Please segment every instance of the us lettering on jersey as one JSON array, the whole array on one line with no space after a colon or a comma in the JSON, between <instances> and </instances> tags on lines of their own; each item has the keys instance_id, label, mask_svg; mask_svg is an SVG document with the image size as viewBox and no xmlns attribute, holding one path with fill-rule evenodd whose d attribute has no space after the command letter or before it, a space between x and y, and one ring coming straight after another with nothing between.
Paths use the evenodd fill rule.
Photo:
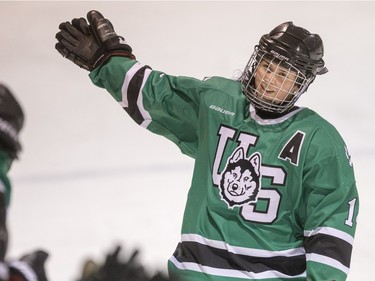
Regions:
<instances>
[{"instance_id":1,"label":"us lettering on jersey","mask_svg":"<svg viewBox=\"0 0 375 281\"><path fill-rule=\"evenodd\" d=\"M277 219L278 215L279 206L281 202L281 194L277 189L285 186L286 173L282 167L266 165L262 162L261 153L256 151L257 136L222 125L219 129L218 134L218 143L212 171L213 171L212 177L214 185L219 188L222 200L226 202L229 208L240 207L240 215L244 220L264 224L272 223ZM229 142L236 142L238 146L227 159L224 156L224 152L227 148ZM271 182L272 186L262 186L261 181L262 178L266 178ZM254 150L249 157L245 156L252 150ZM225 167L220 169L221 165Z\"/></svg>"}]
</instances>

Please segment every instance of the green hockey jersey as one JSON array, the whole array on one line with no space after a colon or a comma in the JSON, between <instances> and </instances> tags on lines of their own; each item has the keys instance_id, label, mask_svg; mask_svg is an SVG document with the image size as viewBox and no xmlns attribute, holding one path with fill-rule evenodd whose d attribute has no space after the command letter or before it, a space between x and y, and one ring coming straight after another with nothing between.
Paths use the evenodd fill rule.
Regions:
<instances>
[{"instance_id":1,"label":"green hockey jersey","mask_svg":"<svg viewBox=\"0 0 375 281\"><path fill-rule=\"evenodd\" d=\"M359 203L352 161L344 142L334 127L312 110L305 108L299 108L279 118L273 119L263 119L259 117L242 92L240 82L218 77L201 80L189 77L178 77L154 70L134 60L114 56L108 63L90 73L90 77L95 85L105 88L125 110L135 122L154 133L164 136L176 144L183 153L195 159L194 171L185 209L181 233L181 240L168 263L170 277L183 281L270 280L297 280L336 281L345 280L349 269Z\"/></svg>"}]
</instances>

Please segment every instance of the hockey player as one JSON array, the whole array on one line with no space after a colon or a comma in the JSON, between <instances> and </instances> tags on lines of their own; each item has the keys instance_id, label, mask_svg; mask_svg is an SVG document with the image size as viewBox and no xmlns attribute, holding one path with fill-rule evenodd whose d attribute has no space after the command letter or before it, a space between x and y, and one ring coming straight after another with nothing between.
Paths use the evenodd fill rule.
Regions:
<instances>
[{"instance_id":1,"label":"hockey player","mask_svg":"<svg viewBox=\"0 0 375 281\"><path fill-rule=\"evenodd\" d=\"M280 24L269 33L262 36L238 81L215 76L202 81L189 77L178 77L154 70L136 60L131 48L114 30L112 24L97 11L89 11L87 19L79 18L60 24L55 47L61 55L90 72L89 76L95 85L106 89L135 122L154 133L164 136L176 144L183 153L195 159L195 167L184 215L180 242L168 263L170 276L186 281L211 280L215 281L244 280L292 280L345 281L349 270L359 202L352 162L345 143L335 128L315 112L295 104L298 99L308 88L317 76L327 72L323 58L323 44L320 36L288 22Z\"/></svg>"},{"instance_id":2,"label":"hockey player","mask_svg":"<svg viewBox=\"0 0 375 281\"><path fill-rule=\"evenodd\" d=\"M14 160L18 158L18 155L21 149L21 145L19 139L19 133L23 127L24 119L24 113L21 106L17 100L6 86L0 84L0 281L47 281L44 268L44 264L48 256L46 252L42 250L37 250L31 253L24 255L19 259L10 259L6 260L7 246L8 242L7 219L7 209L10 203L11 187L11 183L8 177L8 173Z\"/></svg>"}]
</instances>

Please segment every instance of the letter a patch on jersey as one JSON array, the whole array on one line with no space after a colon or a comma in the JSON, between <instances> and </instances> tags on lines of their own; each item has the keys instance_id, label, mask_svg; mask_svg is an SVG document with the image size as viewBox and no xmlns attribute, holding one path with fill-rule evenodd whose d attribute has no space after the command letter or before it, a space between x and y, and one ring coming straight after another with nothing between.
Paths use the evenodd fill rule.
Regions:
<instances>
[{"instance_id":1,"label":"letter a patch on jersey","mask_svg":"<svg viewBox=\"0 0 375 281\"><path fill-rule=\"evenodd\" d=\"M300 131L297 131L288 141L284 146L280 153L278 157L283 160L289 160L292 165L298 166L300 153L304 138L305 137L305 133Z\"/></svg>"}]
</instances>

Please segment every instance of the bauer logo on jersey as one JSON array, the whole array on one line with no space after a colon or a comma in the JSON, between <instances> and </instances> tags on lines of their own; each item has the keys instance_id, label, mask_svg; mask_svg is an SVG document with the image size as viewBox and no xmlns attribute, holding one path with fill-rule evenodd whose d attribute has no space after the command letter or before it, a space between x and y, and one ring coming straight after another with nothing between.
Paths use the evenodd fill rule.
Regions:
<instances>
[{"instance_id":1,"label":"bauer logo on jersey","mask_svg":"<svg viewBox=\"0 0 375 281\"><path fill-rule=\"evenodd\" d=\"M220 187L222 198L228 203L229 207L233 207L236 205L242 205L251 202L256 202L260 187L260 177L261 156L258 152L253 154L247 159L245 156L244 149L239 146L233 153L228 160L225 168L221 175Z\"/></svg>"}]
</instances>

